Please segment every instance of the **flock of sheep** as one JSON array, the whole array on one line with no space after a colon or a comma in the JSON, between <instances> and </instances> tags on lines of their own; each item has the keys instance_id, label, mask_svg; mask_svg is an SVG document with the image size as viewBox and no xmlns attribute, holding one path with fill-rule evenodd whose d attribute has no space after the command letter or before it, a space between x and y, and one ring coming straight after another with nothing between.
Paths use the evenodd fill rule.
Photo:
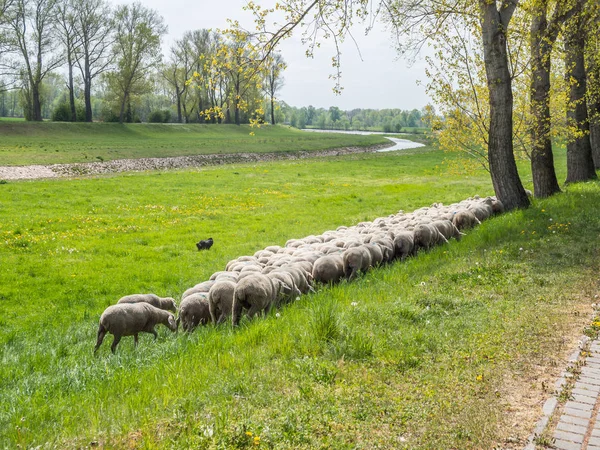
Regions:
<instances>
[{"instance_id":1,"label":"flock of sheep","mask_svg":"<svg viewBox=\"0 0 600 450\"><path fill-rule=\"evenodd\" d=\"M139 332L147 332L156 335L155 326L161 323L175 332L181 323L183 330L190 332L200 324L221 323L230 317L233 325L237 327L244 309L249 317L297 299L299 295L314 291L314 283L336 283L345 278L350 281L360 273L395 260L403 260L423 249L427 250L452 238L459 240L463 231L504 210L502 203L494 197L475 197L447 206L438 203L418 209L411 213L401 212L350 227L340 226L336 230L287 241L284 247L270 246L250 256L242 256L227 263L224 271L216 272L208 279L183 292L177 320L169 311L178 312L173 298L161 298L153 294L137 294L125 296L104 311L100 319L95 352L99 348L107 332L115 336L110 350L114 353L121 337L133 335L137 346Z\"/></svg>"}]
</instances>

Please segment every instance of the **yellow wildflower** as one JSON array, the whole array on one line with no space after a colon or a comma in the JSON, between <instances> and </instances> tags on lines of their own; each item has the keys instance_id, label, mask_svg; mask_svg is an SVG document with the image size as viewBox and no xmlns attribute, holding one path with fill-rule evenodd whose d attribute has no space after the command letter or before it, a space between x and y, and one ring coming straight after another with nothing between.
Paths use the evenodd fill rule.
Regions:
<instances>
[{"instance_id":1,"label":"yellow wildflower","mask_svg":"<svg viewBox=\"0 0 600 450\"><path fill-rule=\"evenodd\" d=\"M254 434L250 431L247 431L245 434L250 437L254 436L252 435Z\"/></svg>"}]
</instances>

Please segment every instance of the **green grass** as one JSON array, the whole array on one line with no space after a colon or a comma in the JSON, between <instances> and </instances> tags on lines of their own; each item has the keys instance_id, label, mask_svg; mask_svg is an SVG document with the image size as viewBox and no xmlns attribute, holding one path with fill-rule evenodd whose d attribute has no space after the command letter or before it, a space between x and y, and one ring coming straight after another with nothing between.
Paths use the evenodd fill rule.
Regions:
<instances>
[{"instance_id":1,"label":"green grass","mask_svg":"<svg viewBox=\"0 0 600 450\"><path fill-rule=\"evenodd\" d=\"M367 146L389 142L381 136L363 136L336 134L315 134L280 126L264 126L259 129L253 129L246 125L150 124L76 123L64 123L54 122L34 123L19 121L0 121L0 165L23 165L106 161L115 159L248 152L292 152L321 150L351 146ZM249 136L251 131L255 131L255 136Z\"/></svg>"},{"instance_id":2,"label":"green grass","mask_svg":"<svg viewBox=\"0 0 600 450\"><path fill-rule=\"evenodd\" d=\"M228 260L286 240L441 201L447 203L492 192L485 172L462 177L445 172L441 153L427 148L399 154L367 154L313 161L309 160L144 174L125 174L95 178L0 184L0 448L32 447L81 448L95 441L108 448L251 448L256 434L262 448L491 448L512 418L502 413L508 403L503 385L507 379L525 377L538 364L544 366L563 343L562 332L572 321L582 287L597 279L600 225L596 218L600 195L600 183L575 184L565 193L487 222L461 240L409 260L375 270L353 283L323 289L261 320L244 321L239 329L205 327L188 336L160 329L158 341L145 334L136 350L130 337L123 340L116 355L109 354L110 337L96 357L92 355L98 319L104 308L126 293L149 292L178 297L184 290L223 268ZM197 252L193 243L211 235L216 243L209 252ZM558 154L560 177L564 177L564 153Z\"/></svg>"}]
</instances>

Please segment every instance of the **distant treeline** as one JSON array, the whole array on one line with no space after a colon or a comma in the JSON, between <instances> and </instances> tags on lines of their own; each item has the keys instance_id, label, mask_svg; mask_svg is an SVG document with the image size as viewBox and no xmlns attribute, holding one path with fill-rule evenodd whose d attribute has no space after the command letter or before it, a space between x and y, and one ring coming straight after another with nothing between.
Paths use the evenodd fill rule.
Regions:
<instances>
[{"instance_id":1,"label":"distant treeline","mask_svg":"<svg viewBox=\"0 0 600 450\"><path fill-rule=\"evenodd\" d=\"M278 114L278 121L300 129L307 128L346 130L365 130L389 132L399 132L404 131L408 128L417 128L425 126L422 120L425 112L415 109L411 110L391 109L356 109L344 111L337 107L333 106L327 109L310 106L306 107L292 107L282 102Z\"/></svg>"}]
</instances>

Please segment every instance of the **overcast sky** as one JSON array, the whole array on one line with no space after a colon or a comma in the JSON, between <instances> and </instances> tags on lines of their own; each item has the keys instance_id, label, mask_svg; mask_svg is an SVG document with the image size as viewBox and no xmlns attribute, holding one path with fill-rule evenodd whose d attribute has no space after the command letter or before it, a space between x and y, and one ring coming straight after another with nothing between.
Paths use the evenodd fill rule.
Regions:
<instances>
[{"instance_id":1,"label":"overcast sky","mask_svg":"<svg viewBox=\"0 0 600 450\"><path fill-rule=\"evenodd\" d=\"M355 34L362 56L362 61L354 45L349 39L342 48L342 85L344 89L342 95L335 95L332 90L334 83L328 77L333 71L330 60L334 54L332 43L324 42L322 48L315 50L315 57L311 59L305 56L306 47L301 44L299 35L282 43L280 50L288 66L284 74L285 84L279 95L280 99L293 106L298 107L312 105L316 107L337 106L344 110L356 108L375 108L422 109L429 101L423 86L417 84L418 80L425 81L424 61L420 60L409 67L405 60L399 60L393 47L390 34L385 31L382 25L378 25L367 37L359 27ZM173 40L180 38L185 31L203 28L226 28L226 18L237 19L246 29L252 29L252 16L242 10L246 0L223 0L219 2L204 0L140 0L145 6L155 9L163 16L168 29L168 36L164 38L163 52L165 56ZM113 3L130 3L130 0L113 1ZM263 0L255 0L259 5Z\"/></svg>"}]
</instances>

